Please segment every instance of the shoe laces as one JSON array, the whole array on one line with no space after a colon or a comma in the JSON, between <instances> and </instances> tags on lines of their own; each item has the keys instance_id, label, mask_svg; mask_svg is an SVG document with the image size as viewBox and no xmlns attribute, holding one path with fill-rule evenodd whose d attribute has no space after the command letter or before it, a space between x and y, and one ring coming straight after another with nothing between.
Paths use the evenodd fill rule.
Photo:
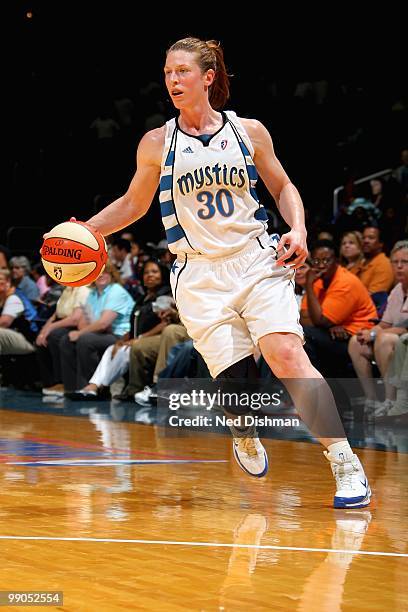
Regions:
<instances>
[{"instance_id":1,"label":"shoe laces","mask_svg":"<svg viewBox=\"0 0 408 612\"><path fill-rule=\"evenodd\" d=\"M258 452L255 443L254 439L250 437L244 437L240 438L235 439L240 452L245 452L249 457L253 457L258 456Z\"/></svg>"},{"instance_id":2,"label":"shoe laces","mask_svg":"<svg viewBox=\"0 0 408 612\"><path fill-rule=\"evenodd\" d=\"M359 475L360 471L358 467L352 457L347 461L343 462L337 461L325 450L325 455L329 460L331 464L334 475L339 489L354 489L357 483L356 481Z\"/></svg>"}]
</instances>

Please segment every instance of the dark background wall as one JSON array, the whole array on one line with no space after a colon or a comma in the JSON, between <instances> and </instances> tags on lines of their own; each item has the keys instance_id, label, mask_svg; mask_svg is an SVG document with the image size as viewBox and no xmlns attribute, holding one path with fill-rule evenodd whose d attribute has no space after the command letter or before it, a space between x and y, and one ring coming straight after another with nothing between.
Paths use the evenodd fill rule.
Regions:
<instances>
[{"instance_id":1,"label":"dark background wall","mask_svg":"<svg viewBox=\"0 0 408 612\"><path fill-rule=\"evenodd\" d=\"M297 13L284 18L268 17L255 6L242 10L214 5L153 5L145 7L146 16L118 1L102 8L95 3L15 3L6 18L11 40L7 50L7 108L4 128L6 153L0 242L5 242L8 227L18 225L50 226L73 215L82 220L125 189L134 171L136 146L146 127L146 118L157 112L168 118L173 114L163 85L162 72L165 49L174 41L187 35L222 40L228 69L233 75L229 108L246 117L256 117L265 123L272 135L277 153L300 192L312 218L331 219L332 189L351 177L398 165L400 148L407 146L406 127L407 104L402 35L399 31L397 16L393 16L390 26L379 17L376 34L367 23L359 25L346 15L344 26L324 15L320 26L311 13L311 27ZM102 111L115 116L115 100L131 99L135 109L132 126L121 130L109 152L102 152L89 125ZM140 235L156 240L163 236L156 201L147 217L135 226ZM272 205L270 197L261 189L266 204ZM384 42L391 32L391 42Z\"/></svg>"}]
</instances>

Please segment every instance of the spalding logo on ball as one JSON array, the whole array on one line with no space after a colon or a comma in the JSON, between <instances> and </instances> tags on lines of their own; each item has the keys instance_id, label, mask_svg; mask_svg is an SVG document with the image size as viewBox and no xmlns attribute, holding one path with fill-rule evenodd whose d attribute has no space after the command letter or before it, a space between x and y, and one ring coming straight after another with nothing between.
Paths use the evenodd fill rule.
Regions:
<instances>
[{"instance_id":1,"label":"spalding logo on ball","mask_svg":"<svg viewBox=\"0 0 408 612\"><path fill-rule=\"evenodd\" d=\"M43 266L50 277L58 283L67 286L81 286L90 284L98 278L103 271L108 257L106 243L103 236L96 230L80 221L68 221L55 226L47 235L40 250Z\"/></svg>"}]
</instances>

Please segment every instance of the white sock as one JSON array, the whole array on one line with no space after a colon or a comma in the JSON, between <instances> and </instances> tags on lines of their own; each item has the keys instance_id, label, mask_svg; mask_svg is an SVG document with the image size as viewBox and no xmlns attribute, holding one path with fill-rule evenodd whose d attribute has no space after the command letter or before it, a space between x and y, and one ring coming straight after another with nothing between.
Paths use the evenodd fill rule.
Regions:
<instances>
[{"instance_id":1,"label":"white sock","mask_svg":"<svg viewBox=\"0 0 408 612\"><path fill-rule=\"evenodd\" d=\"M344 439L344 441L337 442L332 444L327 447L330 454L336 461L343 462L352 458L353 452L348 441Z\"/></svg>"}]
</instances>

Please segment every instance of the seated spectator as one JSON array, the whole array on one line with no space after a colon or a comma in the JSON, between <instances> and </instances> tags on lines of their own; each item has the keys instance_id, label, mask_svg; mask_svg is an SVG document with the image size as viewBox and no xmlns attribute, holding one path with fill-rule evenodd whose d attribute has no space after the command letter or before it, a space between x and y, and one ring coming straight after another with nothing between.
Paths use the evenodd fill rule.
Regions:
<instances>
[{"instance_id":1,"label":"seated spectator","mask_svg":"<svg viewBox=\"0 0 408 612\"><path fill-rule=\"evenodd\" d=\"M364 260L362 236L360 232L356 231L345 232L341 239L340 246L340 264L354 274L358 276L361 271Z\"/></svg>"},{"instance_id":2,"label":"seated spectator","mask_svg":"<svg viewBox=\"0 0 408 612\"><path fill-rule=\"evenodd\" d=\"M15 288L11 286L9 269L0 269L0 355L20 355L33 353L35 349L32 343L34 339L34 334L30 327L30 323L24 315L25 307L21 298L16 295Z\"/></svg>"},{"instance_id":3,"label":"seated spectator","mask_svg":"<svg viewBox=\"0 0 408 612\"><path fill-rule=\"evenodd\" d=\"M307 273L310 268L310 264L306 261L303 265L296 269L295 276L295 294L299 309L300 310L303 297L306 292L306 277Z\"/></svg>"},{"instance_id":4,"label":"seated spectator","mask_svg":"<svg viewBox=\"0 0 408 612\"><path fill-rule=\"evenodd\" d=\"M381 212L372 201L363 197L355 197L347 208L347 214L352 217L353 217L358 209L363 210L367 219L371 223L378 220L381 216Z\"/></svg>"},{"instance_id":5,"label":"seated spectator","mask_svg":"<svg viewBox=\"0 0 408 612\"><path fill-rule=\"evenodd\" d=\"M388 383L396 389L396 398L389 410L382 414L378 414L377 417L387 419L391 418L395 419L404 416L404 419L408 413L408 333L404 333L399 337L395 347L393 357L392 355L386 377ZM408 318L402 325L408 331Z\"/></svg>"},{"instance_id":6,"label":"seated spectator","mask_svg":"<svg viewBox=\"0 0 408 612\"><path fill-rule=\"evenodd\" d=\"M319 232L317 236L317 240L323 240L334 241L334 237L332 233L328 231L324 230L323 230Z\"/></svg>"},{"instance_id":7,"label":"seated spectator","mask_svg":"<svg viewBox=\"0 0 408 612\"><path fill-rule=\"evenodd\" d=\"M392 407L395 396L395 388L390 385L386 378L387 371L398 337L406 332L403 323L408 317L408 241L404 240L396 243L391 252L391 261L398 283L394 288L389 296L386 309L380 322L374 327L362 328L357 335L350 339L348 350L356 372L361 382L366 397L365 412L368 418L386 415ZM385 379L385 401L378 406L377 402L372 368L372 360L374 356L381 374Z\"/></svg>"},{"instance_id":8,"label":"seated spectator","mask_svg":"<svg viewBox=\"0 0 408 612\"><path fill-rule=\"evenodd\" d=\"M38 299L40 294L39 290L35 282L30 277L31 268L29 260L25 256L11 257L10 264L11 274L13 285L21 291L29 300L34 301Z\"/></svg>"},{"instance_id":9,"label":"seated spectator","mask_svg":"<svg viewBox=\"0 0 408 612\"><path fill-rule=\"evenodd\" d=\"M337 263L335 247L332 242L323 240L317 242L312 250L311 261L312 268L307 272L306 281L306 295L303 299L301 310L301 323L304 327L305 341L305 349L312 363L326 376L337 377L346 372L349 361L347 347L349 338L354 335L361 329L373 326L370 320L376 317L376 309L366 289L358 278Z\"/></svg>"},{"instance_id":10,"label":"seated spectator","mask_svg":"<svg viewBox=\"0 0 408 612\"><path fill-rule=\"evenodd\" d=\"M127 240L123 238L116 238L112 241L111 248L111 254L114 262L119 271L122 282L126 283L125 282L132 277L133 273L132 267L131 250L131 243Z\"/></svg>"},{"instance_id":11,"label":"seated spectator","mask_svg":"<svg viewBox=\"0 0 408 612\"><path fill-rule=\"evenodd\" d=\"M161 318L152 310L152 304L160 295L169 295L171 290L168 284L168 272L155 261L151 260L145 263L143 270L143 285L145 289L145 295L140 297L134 306L130 316L129 329L120 339L106 349L100 363L89 379L89 383L70 395L70 399L94 399L97 395L104 397L106 388L118 378L126 373L129 367L130 346L135 342L135 338L142 336L147 337L160 333ZM126 391L125 400L129 397Z\"/></svg>"},{"instance_id":12,"label":"seated spectator","mask_svg":"<svg viewBox=\"0 0 408 612\"><path fill-rule=\"evenodd\" d=\"M125 231L120 234L120 238L127 240L131 244L135 242L135 238L133 233L131 232Z\"/></svg>"},{"instance_id":13,"label":"seated spectator","mask_svg":"<svg viewBox=\"0 0 408 612\"><path fill-rule=\"evenodd\" d=\"M36 339L37 351L37 357L40 368L40 374L43 385L43 395L50 395L63 396L64 390L62 379L60 353L60 342L69 332L77 328L79 322L90 291L88 287L65 287L57 302L55 311L45 323Z\"/></svg>"},{"instance_id":14,"label":"seated spectator","mask_svg":"<svg viewBox=\"0 0 408 612\"><path fill-rule=\"evenodd\" d=\"M134 302L128 292L122 287L119 274L114 265L108 261L105 270L94 283L89 295L81 318L78 324L78 329L70 331L60 342L62 378L65 391L70 392L83 388L89 381L107 347L113 344L130 330L129 318Z\"/></svg>"},{"instance_id":15,"label":"seated spectator","mask_svg":"<svg viewBox=\"0 0 408 612\"><path fill-rule=\"evenodd\" d=\"M135 389L134 398L136 402L144 405L149 403L149 399L158 381L160 372L165 369L169 353L172 348L177 345L185 342L189 337L185 328L180 321L177 310L174 307L163 310L158 313L163 325L161 333L150 338L142 337L139 342L134 343L131 348L130 356L128 393ZM153 369L153 376L150 375Z\"/></svg>"},{"instance_id":16,"label":"seated spectator","mask_svg":"<svg viewBox=\"0 0 408 612\"><path fill-rule=\"evenodd\" d=\"M49 285L47 282L47 278L49 278L46 273L41 263L38 263L33 266L32 271L32 276L39 290L39 299L42 299L49 289Z\"/></svg>"},{"instance_id":17,"label":"seated spectator","mask_svg":"<svg viewBox=\"0 0 408 612\"><path fill-rule=\"evenodd\" d=\"M380 292L389 292L394 283L394 273L389 259L383 252L383 243L381 233L379 227L368 226L363 229L363 251L365 259L358 276L371 295Z\"/></svg>"}]
</instances>

